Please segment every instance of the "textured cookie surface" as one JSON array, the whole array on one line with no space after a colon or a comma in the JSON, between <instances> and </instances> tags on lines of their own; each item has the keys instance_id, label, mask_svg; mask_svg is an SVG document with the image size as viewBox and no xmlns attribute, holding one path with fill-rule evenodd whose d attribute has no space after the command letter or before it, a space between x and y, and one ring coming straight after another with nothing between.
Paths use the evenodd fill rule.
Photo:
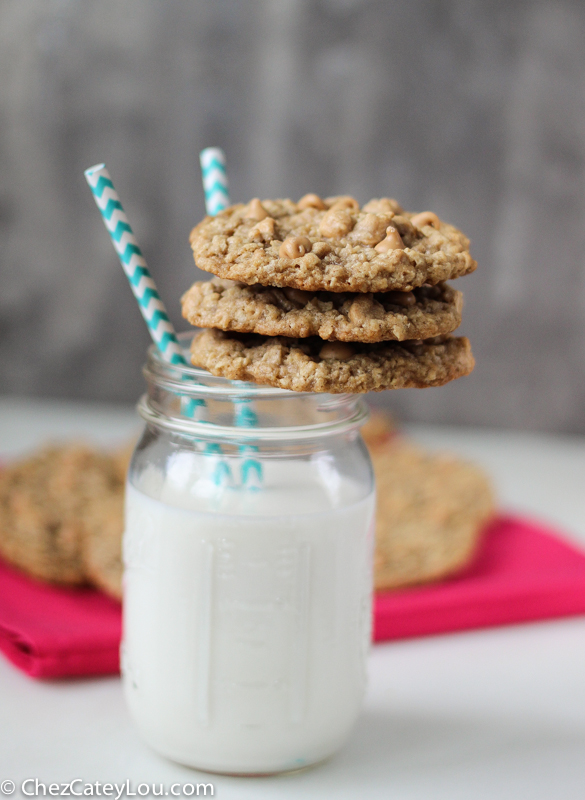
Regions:
<instances>
[{"instance_id":1,"label":"textured cookie surface","mask_svg":"<svg viewBox=\"0 0 585 800\"><path fill-rule=\"evenodd\" d=\"M434 580L448 575L466 565L473 556L483 527L496 510L490 480L476 467L453 457L426 453L397 436L384 446L370 449L377 485L376 545L374 567L375 589L387 589Z\"/></svg>"},{"instance_id":2,"label":"textured cookie surface","mask_svg":"<svg viewBox=\"0 0 585 800\"><path fill-rule=\"evenodd\" d=\"M96 549L94 539L104 536L107 530L114 531L108 535L121 539L123 524L122 508L124 487L124 473L120 457L101 453L85 445L50 446L26 459L0 470L0 556L34 577L55 583L82 584L91 581L110 591L114 596L120 596L117 587L111 580L100 578L102 560L93 554Z\"/></svg>"},{"instance_id":3,"label":"textured cookie surface","mask_svg":"<svg viewBox=\"0 0 585 800\"><path fill-rule=\"evenodd\" d=\"M384 198L370 202L360 209L352 198L331 198L324 202L317 198L324 208L304 207L290 200L253 201L247 205L234 205L214 217L207 217L192 230L190 240L197 266L220 277L254 284L314 291L384 292L391 290L409 290L427 283L431 285L472 272L477 265L469 253L469 241L458 229L434 217L434 224L426 224L422 216L403 212L395 201ZM283 254L283 241L291 245ZM388 239L388 228L396 231ZM393 246L387 250L384 239Z\"/></svg>"},{"instance_id":4,"label":"textured cookie surface","mask_svg":"<svg viewBox=\"0 0 585 800\"><path fill-rule=\"evenodd\" d=\"M439 386L471 372L474 362L468 339L446 337L444 341L410 342L383 342L375 344L350 344L338 342L325 342L314 337L303 339L289 339L282 337L265 337L252 334L225 333L214 329L207 329L195 335L191 348L192 363L207 370L214 375L236 380L249 381L302 392L358 393L388 389Z\"/></svg>"},{"instance_id":5,"label":"textured cookie surface","mask_svg":"<svg viewBox=\"0 0 585 800\"><path fill-rule=\"evenodd\" d=\"M216 278L212 281L195 283L182 299L183 316L192 324L199 327L213 327L226 331L253 332L266 335L300 338L315 336L328 340L375 342L386 340L426 339L454 331L461 322L462 294L446 284L418 288L411 292L388 292L374 295L361 293L305 292L287 287L283 289L266 287L260 285L250 286Z\"/></svg>"}]
</instances>

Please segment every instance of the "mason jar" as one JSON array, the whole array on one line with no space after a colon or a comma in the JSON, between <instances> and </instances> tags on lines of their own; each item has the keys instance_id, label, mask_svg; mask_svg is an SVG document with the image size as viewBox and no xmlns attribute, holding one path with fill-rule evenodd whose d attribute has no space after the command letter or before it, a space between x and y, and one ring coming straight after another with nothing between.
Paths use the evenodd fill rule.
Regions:
<instances>
[{"instance_id":1,"label":"mason jar","mask_svg":"<svg viewBox=\"0 0 585 800\"><path fill-rule=\"evenodd\" d=\"M125 692L132 717L143 738L157 751L174 760L200 769L231 774L266 774L299 769L325 759L344 743L360 710L365 686L365 661L370 642L374 500L373 472L359 429L368 414L361 396L299 393L219 378L197 368L168 365L152 347L144 371L148 389L137 407L146 424L131 461L126 494L124 608L122 667Z\"/></svg>"}]
</instances>

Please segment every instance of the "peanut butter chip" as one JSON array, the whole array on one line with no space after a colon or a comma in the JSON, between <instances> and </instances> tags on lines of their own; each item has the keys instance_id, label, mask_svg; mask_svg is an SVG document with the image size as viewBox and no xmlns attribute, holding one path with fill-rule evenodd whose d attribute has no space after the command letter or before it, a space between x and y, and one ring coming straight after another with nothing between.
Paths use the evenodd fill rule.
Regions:
<instances>
[{"instance_id":1,"label":"peanut butter chip","mask_svg":"<svg viewBox=\"0 0 585 800\"><path fill-rule=\"evenodd\" d=\"M361 244L368 246L374 246L384 239L387 228L394 214L390 213L382 215L371 213L366 214L356 225L351 234L351 238Z\"/></svg>"},{"instance_id":2,"label":"peanut butter chip","mask_svg":"<svg viewBox=\"0 0 585 800\"><path fill-rule=\"evenodd\" d=\"M358 202L353 197L349 196L341 196L334 198L330 198L330 209L350 209L359 210L360 207Z\"/></svg>"},{"instance_id":3,"label":"peanut butter chip","mask_svg":"<svg viewBox=\"0 0 585 800\"><path fill-rule=\"evenodd\" d=\"M275 220L271 217L267 216L250 229L248 236L251 241L259 241L270 242L275 236Z\"/></svg>"},{"instance_id":4,"label":"peanut butter chip","mask_svg":"<svg viewBox=\"0 0 585 800\"><path fill-rule=\"evenodd\" d=\"M303 306L314 296L311 292L300 290L293 288L287 287L283 289L284 293L289 300L295 303L299 303Z\"/></svg>"},{"instance_id":5,"label":"peanut butter chip","mask_svg":"<svg viewBox=\"0 0 585 800\"><path fill-rule=\"evenodd\" d=\"M303 210L307 208L315 208L319 210L324 210L326 206L322 199L318 195L310 193L303 196L299 201L297 205L299 209Z\"/></svg>"},{"instance_id":6,"label":"peanut butter chip","mask_svg":"<svg viewBox=\"0 0 585 800\"><path fill-rule=\"evenodd\" d=\"M337 209L331 208L323 217L319 226L319 231L325 238L341 238L347 234L353 228L354 222L349 211L345 208Z\"/></svg>"},{"instance_id":7,"label":"peanut butter chip","mask_svg":"<svg viewBox=\"0 0 585 800\"><path fill-rule=\"evenodd\" d=\"M301 236L299 237L288 237L282 244L279 249L279 256L281 257L294 259L302 257L308 252L310 252L312 245L311 241L306 237Z\"/></svg>"},{"instance_id":8,"label":"peanut butter chip","mask_svg":"<svg viewBox=\"0 0 585 800\"><path fill-rule=\"evenodd\" d=\"M385 253L391 250L398 249L404 249L405 247L401 237L396 228L389 226L386 231L386 238L384 239L375 246L375 250L381 253Z\"/></svg>"},{"instance_id":9,"label":"peanut butter chip","mask_svg":"<svg viewBox=\"0 0 585 800\"><path fill-rule=\"evenodd\" d=\"M411 223L420 230L425 226L430 225L438 230L440 226L440 221L437 215L433 212L429 211L425 211L416 215L411 218Z\"/></svg>"},{"instance_id":10,"label":"peanut butter chip","mask_svg":"<svg viewBox=\"0 0 585 800\"><path fill-rule=\"evenodd\" d=\"M323 360L339 360L344 361L350 359L354 354L354 350L352 346L343 342L334 341L334 342L326 342L319 352L319 357Z\"/></svg>"},{"instance_id":11,"label":"peanut butter chip","mask_svg":"<svg viewBox=\"0 0 585 800\"><path fill-rule=\"evenodd\" d=\"M249 204L247 210L246 217L260 221L264 219L270 215L268 213L258 198L254 198Z\"/></svg>"},{"instance_id":12,"label":"peanut butter chip","mask_svg":"<svg viewBox=\"0 0 585 800\"><path fill-rule=\"evenodd\" d=\"M388 198L371 199L367 204L363 206L362 211L369 212L380 214L393 212L391 213L400 214L404 211L395 199Z\"/></svg>"},{"instance_id":13,"label":"peanut butter chip","mask_svg":"<svg viewBox=\"0 0 585 800\"><path fill-rule=\"evenodd\" d=\"M348 314L350 322L355 325L360 325L371 319L381 319L384 315L384 308L372 297L374 296L370 293L357 296L350 306Z\"/></svg>"},{"instance_id":14,"label":"peanut butter chip","mask_svg":"<svg viewBox=\"0 0 585 800\"><path fill-rule=\"evenodd\" d=\"M384 293L384 300L393 304L399 305L403 307L411 307L417 302L413 292L390 291L391 292Z\"/></svg>"}]
</instances>

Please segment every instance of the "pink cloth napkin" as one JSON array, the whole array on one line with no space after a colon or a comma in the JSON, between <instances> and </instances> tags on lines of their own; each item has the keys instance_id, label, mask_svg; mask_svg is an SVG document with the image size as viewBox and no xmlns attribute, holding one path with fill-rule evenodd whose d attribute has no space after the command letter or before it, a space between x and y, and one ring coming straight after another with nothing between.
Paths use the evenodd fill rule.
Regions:
<instances>
[{"instance_id":1,"label":"pink cloth napkin","mask_svg":"<svg viewBox=\"0 0 585 800\"><path fill-rule=\"evenodd\" d=\"M33 677L49 678L109 674L119 672L119 646L121 634L121 606L97 590L55 587L33 580L0 561L0 649L12 663Z\"/></svg>"},{"instance_id":2,"label":"pink cloth napkin","mask_svg":"<svg viewBox=\"0 0 585 800\"><path fill-rule=\"evenodd\" d=\"M377 594L374 604L374 640L380 641L572 615L585 613L585 555L539 525L516 518L501 516L486 529L482 545L474 563L458 576L434 585ZM119 669L119 645L121 629L120 605L96 591L89 589L66 589L47 586L29 578L0 562L0 650L19 668L34 677L53 678L117 673Z\"/></svg>"}]
</instances>

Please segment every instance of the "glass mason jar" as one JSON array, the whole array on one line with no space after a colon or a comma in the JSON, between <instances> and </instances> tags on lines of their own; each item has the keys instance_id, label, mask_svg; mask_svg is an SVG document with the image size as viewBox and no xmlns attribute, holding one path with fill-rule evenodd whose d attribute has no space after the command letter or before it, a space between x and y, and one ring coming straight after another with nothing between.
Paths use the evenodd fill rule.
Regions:
<instances>
[{"instance_id":1,"label":"glass mason jar","mask_svg":"<svg viewBox=\"0 0 585 800\"><path fill-rule=\"evenodd\" d=\"M144 739L157 751L181 763L209 771L236 774L266 774L302 768L325 758L341 747L359 713L365 686L365 661L370 642L374 500L373 476L369 456L358 431L368 414L360 396L298 393L217 378L197 368L170 366L151 347L144 372L149 390L138 405L146 425L129 467L124 544L125 576L122 664L125 692L132 716Z\"/></svg>"}]
</instances>

